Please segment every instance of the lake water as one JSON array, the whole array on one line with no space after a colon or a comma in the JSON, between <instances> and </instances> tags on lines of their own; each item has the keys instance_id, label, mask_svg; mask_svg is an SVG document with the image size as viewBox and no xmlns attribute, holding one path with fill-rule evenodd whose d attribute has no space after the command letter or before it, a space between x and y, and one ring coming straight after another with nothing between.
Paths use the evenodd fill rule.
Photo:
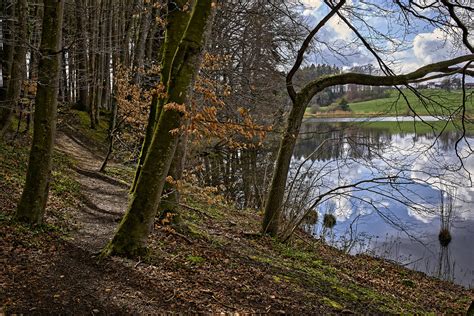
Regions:
<instances>
[{"instance_id":1,"label":"lake water","mask_svg":"<svg viewBox=\"0 0 474 316\"><path fill-rule=\"evenodd\" d=\"M420 122L423 121L428 122L439 121L440 118L433 116L400 116L396 117L360 117L352 118L354 117L346 118L329 117L325 118L313 118L307 121L314 123L342 123L347 122L351 123L358 122L409 122L416 121Z\"/></svg>"},{"instance_id":2,"label":"lake water","mask_svg":"<svg viewBox=\"0 0 474 316\"><path fill-rule=\"evenodd\" d=\"M469 287L474 287L474 191L470 176L474 171L474 158L470 145L474 147L474 139L471 135L461 138L460 132L445 132L438 137L433 133L398 132L391 121L373 128L368 120L356 119L366 123L344 122L323 123L310 120L303 123L300 138L294 153L289 180L296 179L286 204L301 209L312 204L318 196L327 195L314 208L319 214L319 224L325 213L332 213L337 219L337 225L331 230L323 230L321 224L307 226L314 235L319 237L324 233L327 242L354 254L363 252L393 260L414 269ZM447 247L441 246L438 237L443 221L453 238ZM339 190L331 192L337 186L344 186Z\"/></svg>"}]
</instances>

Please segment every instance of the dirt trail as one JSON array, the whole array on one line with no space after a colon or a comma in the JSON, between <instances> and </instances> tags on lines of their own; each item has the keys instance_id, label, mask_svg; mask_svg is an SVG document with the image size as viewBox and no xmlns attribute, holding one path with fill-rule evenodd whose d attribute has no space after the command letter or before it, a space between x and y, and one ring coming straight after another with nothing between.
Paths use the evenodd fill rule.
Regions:
<instances>
[{"instance_id":1,"label":"dirt trail","mask_svg":"<svg viewBox=\"0 0 474 316\"><path fill-rule=\"evenodd\" d=\"M78 174L77 179L81 186L81 204L79 209L71 215L78 226L78 230L73 233L73 237L78 242L78 246L89 251L98 252L112 236L115 228L120 220L127 203L127 196L128 186L117 180L98 172L101 162L100 157L90 151L76 138L60 132L57 139L57 148L71 157L75 160L75 170Z\"/></svg>"},{"instance_id":2,"label":"dirt trail","mask_svg":"<svg viewBox=\"0 0 474 316\"><path fill-rule=\"evenodd\" d=\"M56 148L74 159L74 176L80 184L80 201L78 206L67 210L68 221L75 226L64 239L52 240L47 234L34 237L32 233L27 234L28 238L22 238L25 234L7 227L0 227L0 253L0 314L23 314L34 315L59 314L94 315L138 314L151 314L162 311L173 310L188 310L189 304L178 299L171 301L161 301L172 293L171 285L164 282L161 277L151 278L149 272L136 265L136 261L119 258L112 258L99 263L97 254L112 236L127 204L128 186L122 182L97 171L102 161L74 132L68 130L58 132L56 143Z\"/></svg>"}]
</instances>

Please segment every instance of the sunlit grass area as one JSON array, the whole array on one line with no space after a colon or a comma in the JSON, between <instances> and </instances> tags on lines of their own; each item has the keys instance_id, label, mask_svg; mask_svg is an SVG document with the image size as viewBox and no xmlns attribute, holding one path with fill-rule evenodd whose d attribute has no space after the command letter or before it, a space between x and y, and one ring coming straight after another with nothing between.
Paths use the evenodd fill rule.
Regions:
<instances>
[{"instance_id":1,"label":"sunlit grass area","mask_svg":"<svg viewBox=\"0 0 474 316\"><path fill-rule=\"evenodd\" d=\"M327 107L321 107L315 115L348 117L353 116L370 116L374 115L393 116L400 116L413 115L414 112L419 115L440 115L449 116L453 115L458 116L462 115L463 94L462 90L455 90L449 91L437 89L427 89L419 90L418 94L406 89L402 89L403 94L396 90L391 90L388 97L366 101L358 102L349 102L350 111L334 111L338 104L334 104ZM471 89L466 91L466 114L471 116L474 112L474 90Z\"/></svg>"},{"instance_id":2,"label":"sunlit grass area","mask_svg":"<svg viewBox=\"0 0 474 316\"><path fill-rule=\"evenodd\" d=\"M354 103L349 103L351 110L355 113L377 113L391 115L407 115L412 114L414 110L418 115L444 115L461 110L463 95L461 90L456 90L450 91L435 89L430 89L420 90L418 95L409 90L405 89L401 95L397 90L392 90L388 98L378 99ZM474 109L474 104L472 94L473 91L467 90L466 111L470 114Z\"/></svg>"}]
</instances>

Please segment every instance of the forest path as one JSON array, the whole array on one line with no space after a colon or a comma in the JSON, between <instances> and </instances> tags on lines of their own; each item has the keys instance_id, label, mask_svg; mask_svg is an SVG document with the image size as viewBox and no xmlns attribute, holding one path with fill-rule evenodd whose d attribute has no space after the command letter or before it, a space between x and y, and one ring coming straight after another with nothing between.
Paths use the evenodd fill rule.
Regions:
<instances>
[{"instance_id":1,"label":"forest path","mask_svg":"<svg viewBox=\"0 0 474 316\"><path fill-rule=\"evenodd\" d=\"M124 183L108 176L98 171L102 162L101 157L94 153L79 139L69 133L60 132L58 134L56 148L74 159L75 171L78 173L76 178L80 185L81 196L80 201L80 207L70 215L78 228L73 234L74 239L82 249L98 253L112 236L115 229L122 216L127 204L127 198L128 186Z\"/></svg>"}]
</instances>

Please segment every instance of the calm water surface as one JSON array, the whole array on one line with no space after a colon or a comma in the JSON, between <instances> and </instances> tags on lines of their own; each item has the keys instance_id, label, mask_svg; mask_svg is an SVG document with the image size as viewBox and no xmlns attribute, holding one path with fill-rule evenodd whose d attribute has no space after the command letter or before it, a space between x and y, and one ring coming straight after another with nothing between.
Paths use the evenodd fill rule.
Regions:
<instances>
[{"instance_id":1,"label":"calm water surface","mask_svg":"<svg viewBox=\"0 0 474 316\"><path fill-rule=\"evenodd\" d=\"M327 241L352 253L364 252L396 261L410 268L422 271L434 276L447 279L468 287L474 287L474 191L470 176L474 171L474 159L470 145L474 147L474 138L470 136L460 139L460 133L447 132L438 137L434 133L418 134L411 132L393 132L393 128L371 128L369 122L362 124L344 122L323 123L312 120L304 123L301 132L301 136L294 153L290 181L296 177L299 184L293 192L310 192L305 202L306 206L311 204L316 197L338 186L345 186L369 179L380 178L375 182L369 182L339 190L331 194L316 206L320 220L325 213L333 213L338 221L333 230L325 232ZM448 225L453 239L446 248L441 246L438 238L442 220ZM320 236L322 232L321 224L310 227L313 234Z\"/></svg>"}]
</instances>

